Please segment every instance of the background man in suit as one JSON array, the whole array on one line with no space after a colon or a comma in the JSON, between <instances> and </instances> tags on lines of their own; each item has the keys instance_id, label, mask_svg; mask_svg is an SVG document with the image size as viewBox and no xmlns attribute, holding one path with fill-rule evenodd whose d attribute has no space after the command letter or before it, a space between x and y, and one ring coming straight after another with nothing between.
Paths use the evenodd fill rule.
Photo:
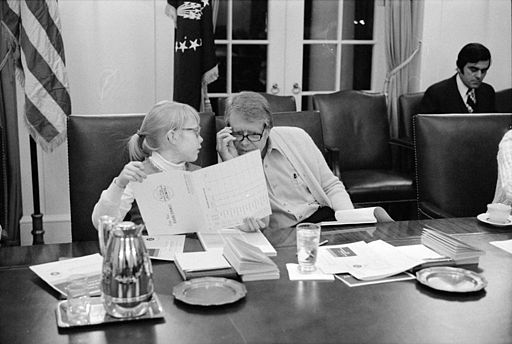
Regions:
<instances>
[{"instance_id":1,"label":"background man in suit","mask_svg":"<svg viewBox=\"0 0 512 344\"><path fill-rule=\"evenodd\" d=\"M450 78L439 82L429 87L426 91L420 105L420 113L434 114L439 113L488 113L495 112L495 91L492 86L483 82L491 63L491 55L488 49L480 43L470 43L463 47L459 53L456 64L457 73Z\"/></svg>"}]
</instances>

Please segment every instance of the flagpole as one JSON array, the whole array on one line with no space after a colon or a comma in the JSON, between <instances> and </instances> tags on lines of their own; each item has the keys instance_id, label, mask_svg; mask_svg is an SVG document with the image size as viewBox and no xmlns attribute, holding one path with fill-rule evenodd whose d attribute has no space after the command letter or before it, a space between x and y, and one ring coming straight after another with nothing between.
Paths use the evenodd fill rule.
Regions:
<instances>
[{"instance_id":1,"label":"flagpole","mask_svg":"<svg viewBox=\"0 0 512 344\"><path fill-rule=\"evenodd\" d=\"M40 206L39 183L38 173L37 152L37 148L35 140L29 135L30 145L31 167L32 177L33 205L32 224L33 245L37 245L44 244L43 216L40 212Z\"/></svg>"}]
</instances>

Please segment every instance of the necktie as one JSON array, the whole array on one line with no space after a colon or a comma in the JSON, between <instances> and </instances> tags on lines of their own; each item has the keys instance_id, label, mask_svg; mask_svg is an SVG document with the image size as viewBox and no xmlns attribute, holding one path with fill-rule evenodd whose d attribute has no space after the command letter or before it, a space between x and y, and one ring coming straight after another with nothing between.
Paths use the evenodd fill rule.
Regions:
<instances>
[{"instance_id":1,"label":"necktie","mask_svg":"<svg viewBox=\"0 0 512 344\"><path fill-rule=\"evenodd\" d=\"M469 112L469 113L473 113L476 107L476 102L475 91L474 89L470 89L467 91L467 95L466 106Z\"/></svg>"}]
</instances>

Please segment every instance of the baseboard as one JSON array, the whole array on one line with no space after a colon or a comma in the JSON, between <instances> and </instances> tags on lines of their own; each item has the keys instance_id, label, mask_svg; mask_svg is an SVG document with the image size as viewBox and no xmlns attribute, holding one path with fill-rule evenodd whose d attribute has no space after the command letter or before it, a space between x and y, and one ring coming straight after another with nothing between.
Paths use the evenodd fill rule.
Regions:
<instances>
[{"instance_id":1,"label":"baseboard","mask_svg":"<svg viewBox=\"0 0 512 344\"><path fill-rule=\"evenodd\" d=\"M43 215L44 243L46 244L63 243L67 243L71 242L71 225L70 214L50 214L48 215ZM20 221L20 241L22 246L32 245L33 237L31 233L32 229L32 220L31 216L23 216Z\"/></svg>"}]
</instances>

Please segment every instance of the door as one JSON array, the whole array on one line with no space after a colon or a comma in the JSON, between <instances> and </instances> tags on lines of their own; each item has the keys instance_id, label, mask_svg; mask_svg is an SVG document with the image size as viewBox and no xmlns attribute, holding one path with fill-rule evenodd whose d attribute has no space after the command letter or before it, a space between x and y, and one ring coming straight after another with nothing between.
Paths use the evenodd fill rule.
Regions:
<instances>
[{"instance_id":1,"label":"door","mask_svg":"<svg viewBox=\"0 0 512 344\"><path fill-rule=\"evenodd\" d=\"M312 108L311 95L318 93L325 93L348 89L370 90L375 87L376 74L372 67L375 63L374 49L378 41L374 36L375 0L219 0L216 18L215 34L220 76L217 81L209 85L208 90L211 98L224 97L232 93L248 90L283 95L295 95L299 110ZM214 111L216 102L212 101Z\"/></svg>"}]
</instances>

